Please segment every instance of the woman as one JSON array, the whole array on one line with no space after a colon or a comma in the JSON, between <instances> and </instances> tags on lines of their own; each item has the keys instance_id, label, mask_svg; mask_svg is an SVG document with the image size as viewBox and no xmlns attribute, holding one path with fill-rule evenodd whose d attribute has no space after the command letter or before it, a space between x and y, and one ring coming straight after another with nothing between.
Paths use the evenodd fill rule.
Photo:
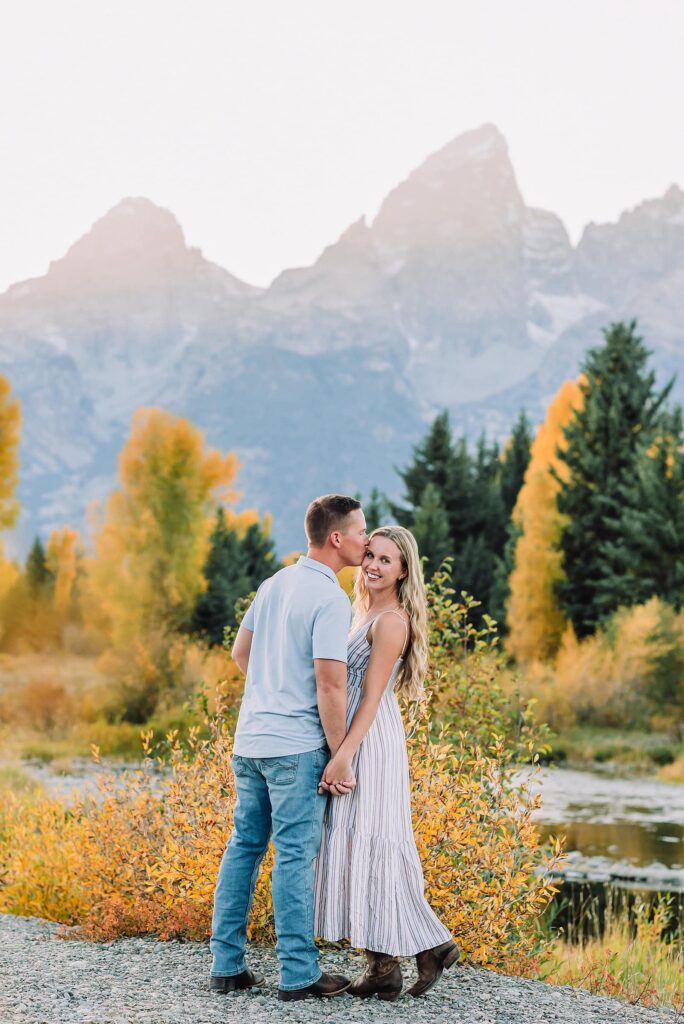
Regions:
<instances>
[{"instance_id":1,"label":"woman","mask_svg":"<svg viewBox=\"0 0 684 1024\"><path fill-rule=\"evenodd\" d=\"M415 996L425 994L459 957L458 948L425 899L423 875L412 831L408 763L404 729L396 694L415 700L422 694L428 658L426 595L417 546L413 535L401 526L387 526L374 531L357 577L353 619L348 648L348 733L326 770L323 780L344 777L352 767L358 784L351 794L329 801L316 868L315 932L331 942L346 938L366 952L367 970L350 987L351 994L393 1000L399 997L403 983L398 957L416 955L419 979L408 992Z\"/></svg>"}]
</instances>

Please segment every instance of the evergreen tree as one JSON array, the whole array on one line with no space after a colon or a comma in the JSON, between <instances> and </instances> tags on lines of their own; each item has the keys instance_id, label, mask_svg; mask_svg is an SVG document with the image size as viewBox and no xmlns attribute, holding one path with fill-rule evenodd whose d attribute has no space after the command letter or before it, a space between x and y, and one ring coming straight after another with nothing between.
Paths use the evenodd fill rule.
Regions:
<instances>
[{"instance_id":1,"label":"evergreen tree","mask_svg":"<svg viewBox=\"0 0 684 1024\"><path fill-rule=\"evenodd\" d=\"M427 484L433 484L445 501L446 495L450 493L454 468L454 454L448 413L445 411L436 417L425 439L414 448L413 461L405 470L397 470L404 484L405 492L405 503L409 507L388 503L397 523L410 528L414 518L415 511L420 505Z\"/></svg>"},{"instance_id":2,"label":"evergreen tree","mask_svg":"<svg viewBox=\"0 0 684 1024\"><path fill-rule=\"evenodd\" d=\"M495 569L495 554L488 545L484 534L470 535L455 553L453 573L453 580L457 592L465 591L481 602L480 606L472 610L470 617L474 625L481 626L483 613L489 613L489 604Z\"/></svg>"},{"instance_id":3,"label":"evergreen tree","mask_svg":"<svg viewBox=\"0 0 684 1024\"><path fill-rule=\"evenodd\" d=\"M681 407L662 413L659 430L651 445L640 459L637 474L625 480L622 488L623 508L621 519L622 530L619 541L607 544L607 549L614 562L624 566L624 574L610 585L621 605L642 604L655 595L678 610L684 605L684 431Z\"/></svg>"},{"instance_id":4,"label":"evergreen tree","mask_svg":"<svg viewBox=\"0 0 684 1024\"><path fill-rule=\"evenodd\" d=\"M223 507L218 507L215 524L211 535L209 553L204 568L204 574L208 588L198 596L191 627L195 631L203 633L211 643L222 643L224 626L234 621L235 602L250 591L250 583L246 572L238 533L227 525Z\"/></svg>"},{"instance_id":5,"label":"evergreen tree","mask_svg":"<svg viewBox=\"0 0 684 1024\"><path fill-rule=\"evenodd\" d=\"M40 537L36 536L27 558L25 568L28 590L32 597L37 597L48 589L52 581L52 575L48 567L45 550Z\"/></svg>"},{"instance_id":6,"label":"evergreen tree","mask_svg":"<svg viewBox=\"0 0 684 1024\"><path fill-rule=\"evenodd\" d=\"M367 503L362 503L365 515L367 530L369 534L376 529L382 524L385 517L387 508L385 500L377 488L373 487L370 493L369 499Z\"/></svg>"},{"instance_id":7,"label":"evergreen tree","mask_svg":"<svg viewBox=\"0 0 684 1024\"><path fill-rule=\"evenodd\" d=\"M621 604L634 602L633 592L635 544L627 523L625 503L636 494L627 484L638 475L645 453L659 425L662 407L672 384L657 393L654 373L645 371L649 354L637 332L635 320L628 324L616 323L604 331L605 344L588 352L584 365L583 404L565 430L567 445L560 454L566 472L559 474L558 511L567 518L560 540L564 577L556 583L559 603L572 622L579 637L587 636Z\"/></svg>"},{"instance_id":8,"label":"evergreen tree","mask_svg":"<svg viewBox=\"0 0 684 1024\"><path fill-rule=\"evenodd\" d=\"M496 621L502 634L506 632L506 608L510 595L510 577L515 565L515 555L517 543L522 533L521 525L513 520L513 512L530 462L532 442L534 438L531 425L523 409L519 415L500 460L499 489L505 522L505 540L502 553L495 555L493 574L489 596L489 613Z\"/></svg>"},{"instance_id":9,"label":"evergreen tree","mask_svg":"<svg viewBox=\"0 0 684 1024\"><path fill-rule=\"evenodd\" d=\"M511 517L518 495L523 484L525 473L530 461L530 454L533 437L533 430L524 410L520 414L514 426L508 443L501 457L500 482L500 488L503 505L507 519Z\"/></svg>"},{"instance_id":10,"label":"evergreen tree","mask_svg":"<svg viewBox=\"0 0 684 1024\"><path fill-rule=\"evenodd\" d=\"M353 496L361 503L365 516L367 533L370 534L384 522L389 511L391 511L389 503L385 496L381 494L377 487L373 487L367 500L363 498L359 491ZM403 515L407 510L401 510Z\"/></svg>"},{"instance_id":11,"label":"evergreen tree","mask_svg":"<svg viewBox=\"0 0 684 1024\"><path fill-rule=\"evenodd\" d=\"M427 580L437 570L443 559L452 553L448 518L441 500L440 492L434 483L428 483L425 488L421 497L421 503L415 511L411 529L416 539L421 557L425 558L424 573Z\"/></svg>"},{"instance_id":12,"label":"evergreen tree","mask_svg":"<svg viewBox=\"0 0 684 1024\"><path fill-rule=\"evenodd\" d=\"M483 603L478 616L489 608L498 564L502 558L507 538L511 503L517 493L529 454L529 424L523 415L516 425L508 457L502 457L497 445L488 445L483 434L478 440L474 455L470 453L465 437L453 440L447 411L437 416L424 440L415 447L411 464L398 472L404 484L405 497L403 505L389 504L397 520L420 536L419 547L426 556L428 572L435 568L445 554L454 555L454 576L459 590L466 589ZM434 540L430 539L428 526L440 531ZM444 517L448 526L448 536L444 535ZM506 497L501 489L505 478Z\"/></svg>"},{"instance_id":13,"label":"evergreen tree","mask_svg":"<svg viewBox=\"0 0 684 1024\"><path fill-rule=\"evenodd\" d=\"M245 572L251 584L250 590L255 589L266 579L270 577L280 567L275 557L275 547L274 542L268 530L261 522L251 523L247 529L241 543L241 551Z\"/></svg>"},{"instance_id":14,"label":"evergreen tree","mask_svg":"<svg viewBox=\"0 0 684 1024\"><path fill-rule=\"evenodd\" d=\"M471 510L469 534L483 537L487 548L496 553L503 552L509 515L504 506L500 483L501 463L498 445L488 446L484 434L478 441L473 467L470 497Z\"/></svg>"},{"instance_id":15,"label":"evergreen tree","mask_svg":"<svg viewBox=\"0 0 684 1024\"><path fill-rule=\"evenodd\" d=\"M238 530L227 523L223 507L218 507L215 524L211 535L209 552L204 569L207 588L197 599L191 629L204 635L211 644L222 643L225 625L235 625L235 606L238 599L249 594L280 567L275 558L273 541L262 524L252 522L241 538Z\"/></svg>"},{"instance_id":16,"label":"evergreen tree","mask_svg":"<svg viewBox=\"0 0 684 1024\"><path fill-rule=\"evenodd\" d=\"M507 538L504 548L503 555L495 558L492 583L489 599L489 613L497 623L501 636L507 632L507 607L511 594L510 578L515 566L517 544L522 534L522 526L510 518L507 533Z\"/></svg>"}]
</instances>

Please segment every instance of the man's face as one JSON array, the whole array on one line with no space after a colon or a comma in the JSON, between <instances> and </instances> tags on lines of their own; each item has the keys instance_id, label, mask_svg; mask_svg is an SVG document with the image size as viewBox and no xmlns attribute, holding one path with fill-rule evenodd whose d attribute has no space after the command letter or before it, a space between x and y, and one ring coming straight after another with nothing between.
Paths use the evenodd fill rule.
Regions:
<instances>
[{"instance_id":1,"label":"man's face","mask_svg":"<svg viewBox=\"0 0 684 1024\"><path fill-rule=\"evenodd\" d=\"M356 509L348 515L344 531L339 532L339 544L338 551L347 566L360 566L365 555L368 542L365 517L362 509Z\"/></svg>"}]
</instances>

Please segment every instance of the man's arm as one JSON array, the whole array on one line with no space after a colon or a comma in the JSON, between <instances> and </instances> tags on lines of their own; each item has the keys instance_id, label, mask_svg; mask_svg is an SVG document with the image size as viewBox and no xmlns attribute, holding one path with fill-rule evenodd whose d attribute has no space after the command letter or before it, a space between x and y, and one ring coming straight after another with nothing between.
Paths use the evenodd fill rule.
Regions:
<instances>
[{"instance_id":1,"label":"man's arm","mask_svg":"<svg viewBox=\"0 0 684 1024\"><path fill-rule=\"evenodd\" d=\"M253 632L243 625L240 625L232 650L231 655L233 660L238 666L245 676L247 672L253 636Z\"/></svg>"},{"instance_id":2,"label":"man's arm","mask_svg":"<svg viewBox=\"0 0 684 1024\"><path fill-rule=\"evenodd\" d=\"M347 668L346 663L334 660L317 658L314 662L316 680L318 709L328 745L332 755L336 753L346 734L347 687Z\"/></svg>"}]
</instances>

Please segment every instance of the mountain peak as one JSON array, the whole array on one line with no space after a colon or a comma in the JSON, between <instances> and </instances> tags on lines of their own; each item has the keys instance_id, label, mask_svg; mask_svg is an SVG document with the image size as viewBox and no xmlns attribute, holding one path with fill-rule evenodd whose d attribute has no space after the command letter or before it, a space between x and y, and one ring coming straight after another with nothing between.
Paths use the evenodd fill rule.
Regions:
<instances>
[{"instance_id":1,"label":"mountain peak","mask_svg":"<svg viewBox=\"0 0 684 1024\"><path fill-rule=\"evenodd\" d=\"M404 249L408 241L420 244L436 243L441 248L448 240L461 239L467 235L480 236L502 224L521 223L524 216L524 204L517 185L505 138L493 124L485 124L478 128L461 134L430 156L387 196L372 226L374 234L383 247Z\"/></svg>"},{"instance_id":2,"label":"mountain peak","mask_svg":"<svg viewBox=\"0 0 684 1024\"><path fill-rule=\"evenodd\" d=\"M73 286L88 290L107 291L124 287L159 286L187 272L189 262L194 262L198 254L187 248L181 227L171 212L142 197L130 197L122 200L95 222L87 233L71 246L64 257L51 263L48 275L55 287L69 289Z\"/></svg>"},{"instance_id":3,"label":"mountain peak","mask_svg":"<svg viewBox=\"0 0 684 1024\"><path fill-rule=\"evenodd\" d=\"M508 161L508 147L505 138L495 125L488 123L476 129L470 130L456 137L425 160L419 171L424 172L434 169L447 169L454 170L466 164L485 162L493 159Z\"/></svg>"}]
</instances>

